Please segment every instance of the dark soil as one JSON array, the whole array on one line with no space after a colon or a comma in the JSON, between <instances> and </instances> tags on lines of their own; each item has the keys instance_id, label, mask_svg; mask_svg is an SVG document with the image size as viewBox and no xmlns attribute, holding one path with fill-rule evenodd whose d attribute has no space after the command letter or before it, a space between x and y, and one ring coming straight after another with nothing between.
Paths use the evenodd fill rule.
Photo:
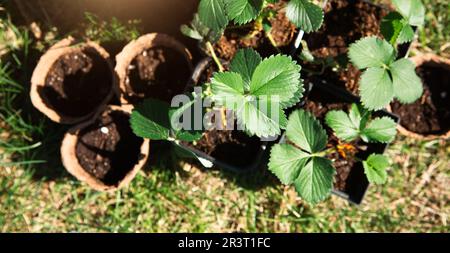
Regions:
<instances>
[{"instance_id":1,"label":"dark soil","mask_svg":"<svg viewBox=\"0 0 450 253\"><path fill-rule=\"evenodd\" d=\"M321 93L313 90L307 100L304 109L310 112L319 120L325 128L328 135L328 141L327 148L332 148L338 146L340 143L338 138L333 133L332 129L327 126L324 119L328 112L334 110L342 110L346 111L349 107L349 103L345 101L337 99L325 93ZM335 189L342 191L346 191L347 180L356 162L354 159L346 159L337 153L332 154L327 157L335 162L333 164L336 169L337 173L334 184ZM361 150L365 149L364 143L353 142L352 145Z\"/></svg>"},{"instance_id":2,"label":"dark soil","mask_svg":"<svg viewBox=\"0 0 450 253\"><path fill-rule=\"evenodd\" d=\"M450 130L450 70L439 66L423 65L416 70L423 82L424 86L424 94L419 100L412 104L407 105L403 105L398 102L392 103L392 112L400 116L402 126L411 131L419 134L428 135L432 134L437 135L444 134Z\"/></svg>"},{"instance_id":3,"label":"dark soil","mask_svg":"<svg viewBox=\"0 0 450 253\"><path fill-rule=\"evenodd\" d=\"M374 35L381 36L380 27L380 23L382 18L389 13L382 8L372 5L360 0L329 0L325 10L325 17L323 26L319 31L308 36L307 39L308 45L313 55L320 58L333 57L347 53L350 44L364 37Z\"/></svg>"},{"instance_id":4,"label":"dark soil","mask_svg":"<svg viewBox=\"0 0 450 253\"><path fill-rule=\"evenodd\" d=\"M340 67L336 69L330 68L326 68L323 73L319 74L320 78L326 80L328 84L337 86L348 91L355 96L359 96L359 83L362 72L351 64L346 67ZM306 69L316 71L321 71L319 65L308 64L304 64L302 76L307 76L310 74L304 70Z\"/></svg>"},{"instance_id":5,"label":"dark soil","mask_svg":"<svg viewBox=\"0 0 450 253\"><path fill-rule=\"evenodd\" d=\"M226 30L224 35L215 46L215 50L220 58L226 60L231 60L240 48L253 48L259 52L264 57L268 57L271 55L278 53L277 49L273 47L269 40L266 37L263 30L255 32L254 36L248 36L254 32L254 23L250 23L244 27L234 28L229 28ZM293 41L295 36L296 28L289 20L283 11L279 11L276 16L270 20L272 27L271 35L273 36L274 40L281 51L287 53L288 47ZM283 1L278 2L280 3L275 4L272 8L277 10L282 8L286 3Z\"/></svg>"},{"instance_id":6,"label":"dark soil","mask_svg":"<svg viewBox=\"0 0 450 253\"><path fill-rule=\"evenodd\" d=\"M219 71L219 69L214 61L212 61L208 63L208 64L202 72L202 74L201 74L197 84L195 85L202 85L207 83L210 82L213 75Z\"/></svg>"},{"instance_id":7,"label":"dark soil","mask_svg":"<svg viewBox=\"0 0 450 253\"><path fill-rule=\"evenodd\" d=\"M259 138L255 137L249 137L243 131L219 130L212 130L205 133L201 140L194 145L192 144L185 144L199 150L217 159L218 160L240 168L252 165L261 149L261 142Z\"/></svg>"},{"instance_id":8,"label":"dark soil","mask_svg":"<svg viewBox=\"0 0 450 253\"><path fill-rule=\"evenodd\" d=\"M46 82L44 86L38 90L41 96L45 97L47 105L56 111L66 116L77 117L84 116L93 112L100 105L111 90L112 86L112 73L106 61L92 49L88 48L83 51L65 55L61 58L53 65L46 78Z\"/></svg>"},{"instance_id":9,"label":"dark soil","mask_svg":"<svg viewBox=\"0 0 450 253\"><path fill-rule=\"evenodd\" d=\"M90 174L100 180L107 185L117 185L131 171L141 158L140 148L144 140L134 135L129 125L129 116L122 112L115 111L106 116L101 117L94 124L80 132L80 138L76 148L76 155L81 166Z\"/></svg>"},{"instance_id":10,"label":"dark soil","mask_svg":"<svg viewBox=\"0 0 450 253\"><path fill-rule=\"evenodd\" d=\"M182 54L170 48L160 47L156 47L144 51L135 58L129 67L128 74L129 89L126 98L130 103L136 103L145 98L154 98L170 102L175 95L182 94L190 78L191 71L185 58Z\"/></svg>"}]
</instances>

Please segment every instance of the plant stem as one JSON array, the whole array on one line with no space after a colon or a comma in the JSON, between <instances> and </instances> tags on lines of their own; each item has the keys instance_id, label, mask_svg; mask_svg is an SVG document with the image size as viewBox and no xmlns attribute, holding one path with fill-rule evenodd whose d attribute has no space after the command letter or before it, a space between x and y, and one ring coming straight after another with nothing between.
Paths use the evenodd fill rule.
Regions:
<instances>
[{"instance_id":1,"label":"plant stem","mask_svg":"<svg viewBox=\"0 0 450 253\"><path fill-rule=\"evenodd\" d=\"M279 53L281 52L277 45L277 44L272 35L270 32L266 32L266 34L265 32L266 36L270 42L271 44L277 51Z\"/></svg>"},{"instance_id":2,"label":"plant stem","mask_svg":"<svg viewBox=\"0 0 450 253\"><path fill-rule=\"evenodd\" d=\"M321 152L316 154L316 156L323 157L333 153L338 152L336 148L334 147L327 149Z\"/></svg>"},{"instance_id":3,"label":"plant stem","mask_svg":"<svg viewBox=\"0 0 450 253\"><path fill-rule=\"evenodd\" d=\"M224 72L225 69L224 68L220 61L220 60L217 56L211 43L210 42L206 42L206 45L213 59L218 67L220 72Z\"/></svg>"}]
</instances>

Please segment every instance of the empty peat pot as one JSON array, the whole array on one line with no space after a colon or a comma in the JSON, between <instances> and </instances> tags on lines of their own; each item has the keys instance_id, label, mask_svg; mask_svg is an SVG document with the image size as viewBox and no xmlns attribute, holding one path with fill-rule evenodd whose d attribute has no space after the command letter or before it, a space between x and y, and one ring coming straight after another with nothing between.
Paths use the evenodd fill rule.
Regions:
<instances>
[{"instance_id":1,"label":"empty peat pot","mask_svg":"<svg viewBox=\"0 0 450 253\"><path fill-rule=\"evenodd\" d=\"M416 56L410 59L417 65L416 71L421 79L424 86L424 92L421 98L411 104L402 104L398 102L392 103L388 109L399 116L401 120L398 129L400 133L408 137L423 140L446 139L450 139L450 60L438 56L433 54L425 54Z\"/></svg>"},{"instance_id":2,"label":"empty peat pot","mask_svg":"<svg viewBox=\"0 0 450 253\"><path fill-rule=\"evenodd\" d=\"M58 123L67 124L73 124L81 122L90 118L99 111L103 110L114 94L118 92L112 63L109 55L104 49L94 42L79 43L72 38L67 38L54 45L42 56L33 73L30 96L34 106L52 120Z\"/></svg>"},{"instance_id":3,"label":"empty peat pot","mask_svg":"<svg viewBox=\"0 0 450 253\"><path fill-rule=\"evenodd\" d=\"M124 109L124 107L110 106L99 116L94 119L79 125L70 130L65 136L61 148L62 160L65 167L69 172L79 180L86 183L95 190L104 191L113 191L129 184L140 170L145 164L149 155L150 144L148 140L135 136L129 124L129 120L131 108Z\"/></svg>"},{"instance_id":4,"label":"empty peat pot","mask_svg":"<svg viewBox=\"0 0 450 253\"><path fill-rule=\"evenodd\" d=\"M192 57L188 49L175 39L165 34L153 33L145 35L134 41L130 42L116 58L116 66L115 70L118 78L121 94L121 102L124 104L134 104L139 102L145 98L154 98L170 102L174 96L182 93L190 79L192 70Z\"/></svg>"}]
</instances>

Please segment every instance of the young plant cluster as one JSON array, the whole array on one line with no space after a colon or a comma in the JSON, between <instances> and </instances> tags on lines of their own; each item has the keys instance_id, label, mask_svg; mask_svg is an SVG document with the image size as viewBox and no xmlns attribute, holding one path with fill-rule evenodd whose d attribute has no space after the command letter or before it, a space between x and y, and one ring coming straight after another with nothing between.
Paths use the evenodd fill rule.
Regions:
<instances>
[{"instance_id":1,"label":"young plant cluster","mask_svg":"<svg viewBox=\"0 0 450 253\"><path fill-rule=\"evenodd\" d=\"M393 45L402 44L413 41L414 36L415 32L413 27L419 27L424 24L425 8L421 1L422 0L392 0L393 3L397 11L392 12L385 17L382 21L381 26L381 32L387 41L388 41Z\"/></svg>"},{"instance_id":2,"label":"young plant cluster","mask_svg":"<svg viewBox=\"0 0 450 253\"><path fill-rule=\"evenodd\" d=\"M272 147L268 169L275 174L283 184L294 185L297 192L305 201L315 204L327 198L332 190L336 170L333 165L332 155L337 154L341 157L362 163L366 176L371 183L382 184L386 182L389 159L381 154L370 154L367 159L361 159L358 154L363 148L371 143L390 143L395 139L397 122L388 117L375 117L374 111L382 109L395 99L405 103L412 103L420 97L423 89L420 79L415 72L415 65L407 58L398 59L397 45L413 40L415 26L423 25L424 10L420 0L393 0L396 10L385 18L381 26L385 40L372 36L361 39L350 46L348 56L351 63L363 71L360 82L361 104L353 104L348 111L329 111L324 120L333 135L339 139L339 145L329 145L329 136L321 123L308 112L302 109L294 110L288 118L285 111L299 104L304 92L303 81L300 74L302 67L290 57L280 54L263 59L254 49L240 49L229 64L227 72L214 52L213 43L217 42L230 22L239 25L252 24L255 29L263 29L267 36L270 32L269 20L278 11L268 7L279 1L273 0L201 0L198 11L190 26L182 26L182 32L191 37L204 42L219 68L208 83L201 84L204 90L201 94L191 94L192 100L178 108L172 108L167 104L151 99L136 107L132 115L131 125L137 135L155 140L164 140L173 142L178 148L184 142L197 142L206 130L186 131L179 129L180 117L185 119L187 110L192 112L194 105L198 99L210 99L213 103L206 111L219 111L215 118L221 118L226 111L234 112L237 123L246 134L263 138L283 135L282 141ZM286 15L292 23L307 33L317 31L323 22L323 10L308 0L291 0L286 3Z\"/></svg>"},{"instance_id":3,"label":"young plant cluster","mask_svg":"<svg viewBox=\"0 0 450 253\"><path fill-rule=\"evenodd\" d=\"M392 1L397 10L387 15L382 21L381 26L381 32L385 38L369 37L364 38L351 45L349 51L349 59L356 67L364 71L360 81L360 93L361 99L365 107L372 110L377 110L385 107L395 99L402 103L406 104L413 103L422 96L423 88L421 80L417 75L415 71L416 66L407 58L398 59L397 45L412 41L415 33L413 27L422 26L424 22L425 10L424 6L420 0L392 0Z\"/></svg>"},{"instance_id":4,"label":"young plant cluster","mask_svg":"<svg viewBox=\"0 0 450 253\"><path fill-rule=\"evenodd\" d=\"M269 5L273 5L281 0L201 0L198 9L198 14L201 22L206 26L215 31L223 31L231 20L236 24L241 25L255 21L255 25L260 26L268 24L267 19L271 18L275 13L267 8ZM286 15L292 23L293 23L299 28L308 33L319 29L323 21L323 12L321 8L308 0L291 0L287 2L286 11Z\"/></svg>"},{"instance_id":5,"label":"young plant cluster","mask_svg":"<svg viewBox=\"0 0 450 253\"><path fill-rule=\"evenodd\" d=\"M307 33L316 31L322 26L324 15L323 10L318 6L308 0L293 0L287 1L285 7L275 9L270 7L282 0L201 0L198 9L198 11L190 25L183 25L181 28L182 33L191 38L201 41L215 60L221 70L223 69L215 53L212 45L220 39L230 22L232 22L239 27L250 23L253 27L252 32L246 37L252 37L262 31L276 49L278 46L271 34L272 26L270 20L277 15L278 12L284 9L287 17L296 27Z\"/></svg>"},{"instance_id":6,"label":"young plant cluster","mask_svg":"<svg viewBox=\"0 0 450 253\"><path fill-rule=\"evenodd\" d=\"M309 203L317 203L325 199L331 192L336 171L333 166L333 161L327 157L331 154L337 152L345 157L350 154L355 159L359 160L354 154L356 147L351 143L360 140L367 143L371 142L388 143L394 140L396 133L396 123L391 119L386 117L373 119L370 112L357 105L353 104L348 114L343 111L331 111L326 116L326 123L343 143L335 147L327 148L328 138L327 134L320 122L313 117L310 113L303 110L298 110L291 114L286 131L286 140L284 144L276 144L272 149L269 165L269 169L280 179L283 184L289 185L293 184L301 197ZM389 166L388 158L382 155L372 154L363 163L366 175L371 183L384 184L388 176L386 170Z\"/></svg>"}]
</instances>

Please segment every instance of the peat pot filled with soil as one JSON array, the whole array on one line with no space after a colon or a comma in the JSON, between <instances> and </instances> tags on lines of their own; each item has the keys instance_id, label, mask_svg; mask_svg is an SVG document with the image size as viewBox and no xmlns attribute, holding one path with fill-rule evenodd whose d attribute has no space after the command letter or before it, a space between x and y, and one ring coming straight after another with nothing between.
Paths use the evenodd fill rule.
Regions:
<instances>
[{"instance_id":1,"label":"peat pot filled with soil","mask_svg":"<svg viewBox=\"0 0 450 253\"><path fill-rule=\"evenodd\" d=\"M369 186L369 182L365 174L362 162L368 158L370 154L383 154L387 148L389 144L379 143L367 143L361 140L357 140L343 146L354 147L349 150L352 156L343 156L339 153L333 153L326 157L332 160L337 173L334 180L334 188L333 193L348 200L353 203L357 204L361 203ZM352 103L358 103L359 99L349 93L345 90L319 80L306 80L306 82L312 82L313 87L303 107L307 111L311 112L313 116L317 118L325 127L328 137L328 147L337 147L342 144L333 132L331 128L325 124L325 118L327 113L333 110L340 110L347 111L350 107ZM385 111L374 112L372 117L388 117L392 119L397 123L398 117Z\"/></svg>"},{"instance_id":2,"label":"peat pot filled with soil","mask_svg":"<svg viewBox=\"0 0 450 253\"><path fill-rule=\"evenodd\" d=\"M97 44L92 42L80 43L76 42L72 37L59 42L49 49L41 58L34 71L31 82L32 82L30 95L33 105L53 121L64 124L74 124L88 119L98 112L104 109L115 93L118 93L113 67L108 53L101 47Z\"/></svg>"},{"instance_id":3,"label":"peat pot filled with soil","mask_svg":"<svg viewBox=\"0 0 450 253\"><path fill-rule=\"evenodd\" d=\"M249 172L253 171L263 164L267 154L267 143L263 142L257 137L250 137L241 131L233 130L217 130L213 129L205 132L202 138L198 141L194 143L183 143L182 146L186 149L194 153L200 157L209 161L213 164L223 169L234 172ZM193 73L189 87L191 89L195 86L201 85L209 82L214 73L218 71L218 67L211 58L206 58L198 63ZM227 62L222 63L227 70L229 64Z\"/></svg>"},{"instance_id":4,"label":"peat pot filled with soil","mask_svg":"<svg viewBox=\"0 0 450 253\"><path fill-rule=\"evenodd\" d=\"M422 80L424 88L424 92L421 98L414 103L410 104L402 104L396 101L391 104L389 109L400 117L400 121L399 132L408 137L424 140L440 139L446 139L450 138L450 60L438 56L433 54L426 54L413 57L412 60L417 66L416 71Z\"/></svg>"},{"instance_id":5,"label":"peat pot filled with soil","mask_svg":"<svg viewBox=\"0 0 450 253\"><path fill-rule=\"evenodd\" d=\"M62 143L61 151L63 164L68 171L79 180L86 183L95 190L104 191L112 191L129 184L139 171L145 164L149 154L150 145L148 140L135 136L129 124L129 120L131 108L123 108L114 106L110 106L107 110L93 120L81 124L68 131Z\"/></svg>"},{"instance_id":6,"label":"peat pot filled with soil","mask_svg":"<svg viewBox=\"0 0 450 253\"><path fill-rule=\"evenodd\" d=\"M186 47L168 35L153 33L145 35L134 41L130 42L116 58L116 66L115 70L118 77L121 93L121 102L127 104L134 104L140 102L145 98L153 98L170 102L174 96L183 93L187 84L190 79L192 70L192 56Z\"/></svg>"}]
</instances>

